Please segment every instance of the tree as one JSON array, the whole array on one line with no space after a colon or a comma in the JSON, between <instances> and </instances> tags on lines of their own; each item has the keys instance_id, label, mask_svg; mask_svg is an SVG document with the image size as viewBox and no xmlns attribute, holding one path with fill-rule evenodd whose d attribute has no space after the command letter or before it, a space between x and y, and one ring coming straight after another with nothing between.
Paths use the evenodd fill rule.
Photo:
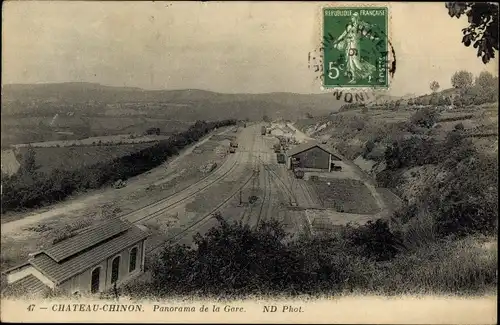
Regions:
<instances>
[{"instance_id":1,"label":"tree","mask_svg":"<svg viewBox=\"0 0 500 325\"><path fill-rule=\"evenodd\" d=\"M262 120L267 123L268 122L270 122L270 120L269 116L265 115L264 114Z\"/></svg>"},{"instance_id":2,"label":"tree","mask_svg":"<svg viewBox=\"0 0 500 325\"><path fill-rule=\"evenodd\" d=\"M36 164L36 155L34 150L32 146L30 144L25 154L23 155L21 163L21 173L31 175L29 176L34 176L39 167L40 166Z\"/></svg>"},{"instance_id":3,"label":"tree","mask_svg":"<svg viewBox=\"0 0 500 325\"><path fill-rule=\"evenodd\" d=\"M498 96L498 77L494 77L491 73L484 71L476 78L475 82L479 95L481 98L482 103L487 102L491 102L497 100Z\"/></svg>"},{"instance_id":4,"label":"tree","mask_svg":"<svg viewBox=\"0 0 500 325\"><path fill-rule=\"evenodd\" d=\"M461 70L454 73L451 79L452 86L457 89L466 89L472 87L473 81L473 77L472 73L465 70Z\"/></svg>"},{"instance_id":5,"label":"tree","mask_svg":"<svg viewBox=\"0 0 500 325\"><path fill-rule=\"evenodd\" d=\"M444 5L448 10L449 16L458 18L462 15L467 15L469 26L462 29L463 36L462 43L468 48L472 43L477 52L477 56L482 58L484 64L488 63L491 59L495 58L495 50L498 51L498 19L499 7L497 3L487 2L448 2Z\"/></svg>"},{"instance_id":6,"label":"tree","mask_svg":"<svg viewBox=\"0 0 500 325\"><path fill-rule=\"evenodd\" d=\"M433 93L437 92L437 91L440 87L439 83L436 81L432 81L430 84L430 88Z\"/></svg>"},{"instance_id":7,"label":"tree","mask_svg":"<svg viewBox=\"0 0 500 325\"><path fill-rule=\"evenodd\" d=\"M478 86L482 88L494 88L496 84L496 81L494 76L490 73L486 71L484 71L480 73L480 74L476 79L476 83L475 81L476 86Z\"/></svg>"}]
</instances>

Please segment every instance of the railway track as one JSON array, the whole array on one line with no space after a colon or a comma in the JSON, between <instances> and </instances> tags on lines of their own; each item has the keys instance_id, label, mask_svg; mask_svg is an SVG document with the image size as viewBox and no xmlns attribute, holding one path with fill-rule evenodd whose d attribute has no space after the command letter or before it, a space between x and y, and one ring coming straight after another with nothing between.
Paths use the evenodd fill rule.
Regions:
<instances>
[{"instance_id":1,"label":"railway track","mask_svg":"<svg viewBox=\"0 0 500 325\"><path fill-rule=\"evenodd\" d=\"M251 219L254 208L254 204L250 204L247 208L244 209L240 217L241 222L245 224L249 223L250 219ZM256 140L255 142L255 136L253 139L252 146L252 152L251 150L252 158L252 170L255 172L259 170L259 163L258 158L255 154L255 150L254 152ZM258 178L259 172L256 172L254 180L253 178L252 189L251 194L254 194L255 189L255 185L254 181L258 183L257 187L260 187L260 182Z\"/></svg>"},{"instance_id":2,"label":"railway track","mask_svg":"<svg viewBox=\"0 0 500 325\"><path fill-rule=\"evenodd\" d=\"M198 227L203 223L208 221L212 217L215 212L223 206L230 200L239 193L239 190L246 186L251 180L255 176L253 172L252 174L237 190L233 192L230 196L220 203L208 213L204 215L200 218L185 227L179 232L162 240L158 243L151 245L147 252L150 253L156 250L168 242L175 244L181 240L191 231L196 227Z\"/></svg>"},{"instance_id":3,"label":"railway track","mask_svg":"<svg viewBox=\"0 0 500 325\"><path fill-rule=\"evenodd\" d=\"M310 205L310 207L315 207L320 206L319 202L313 198L317 197L317 195L312 192L310 188L305 182L299 181L297 182L298 186L301 190L303 194L305 199L307 200Z\"/></svg>"},{"instance_id":4,"label":"railway track","mask_svg":"<svg viewBox=\"0 0 500 325\"><path fill-rule=\"evenodd\" d=\"M221 178L217 176L222 172L220 171L225 169L229 161L230 160L226 160L213 172L194 183L187 186L178 192L168 196L150 204L144 206L140 208L119 217L124 218L128 218L126 219L134 223L135 219L133 217L131 221L129 218L135 215L145 211L146 215L148 213L147 210L163 204L167 202L180 193L187 191L193 188L210 179L211 178L217 178L208 184L212 184ZM222 175L226 175L233 170L237 163L236 160L227 171L223 171Z\"/></svg>"},{"instance_id":5,"label":"railway track","mask_svg":"<svg viewBox=\"0 0 500 325\"><path fill-rule=\"evenodd\" d=\"M273 180L276 179L275 183L278 187L279 188L283 189L285 194L288 196L290 204L292 206L297 204L297 199L292 189L291 190L288 186L278 173L266 164L261 160L263 163L264 169L274 176Z\"/></svg>"},{"instance_id":6,"label":"railway track","mask_svg":"<svg viewBox=\"0 0 500 325\"><path fill-rule=\"evenodd\" d=\"M214 179L209 181L207 184L203 184L200 188L195 189L196 186L200 186L200 181L188 187L184 190L182 192L190 190L194 192L184 194L184 195L177 193L167 198L140 209L133 212L133 214L137 214L138 211L142 211L165 203L179 195L180 197L173 202L168 204L145 215L130 219L126 216L130 216L130 214L125 216L130 222L135 223L148 220L157 217L167 209L173 208L187 200L193 198L202 191L223 179L233 171L240 163L236 160L229 169L225 171Z\"/></svg>"},{"instance_id":7,"label":"railway track","mask_svg":"<svg viewBox=\"0 0 500 325\"><path fill-rule=\"evenodd\" d=\"M200 218L198 218L194 221L184 226L182 230L166 238L162 238L158 243L152 244L147 252L150 253L154 251L168 242L177 243L194 230L198 228L210 220L214 212L221 208L243 189L247 186L250 181L255 177L255 170L249 178L228 197L209 212L205 214ZM189 199L194 197L208 187L224 178L229 174L238 166L243 163L239 159L235 159L235 163L230 168L208 184L202 186L202 188L195 190L195 192L185 196L152 214L139 218L133 221L135 223L157 217L166 209L172 208ZM255 139L253 136L250 147L253 151L255 144ZM240 155L248 153L250 151L239 151L235 155Z\"/></svg>"},{"instance_id":8,"label":"railway track","mask_svg":"<svg viewBox=\"0 0 500 325\"><path fill-rule=\"evenodd\" d=\"M286 183L278 173L268 166L265 165L265 167L271 174L275 176L271 181L278 186L278 188L284 189L283 193L288 196L291 207L294 201L297 205L297 198L295 194L292 189L288 187ZM294 228L300 230L304 230L308 235L312 235L311 223L307 220L306 216L302 216L302 222L300 222L295 218L291 218Z\"/></svg>"},{"instance_id":9,"label":"railway track","mask_svg":"<svg viewBox=\"0 0 500 325\"><path fill-rule=\"evenodd\" d=\"M257 228L262 220L263 214L264 212L265 217L268 217L269 211L271 204L271 190L272 192L271 185L271 179L269 173L265 169L263 174L264 182L264 193L262 201L260 205L260 207L255 226L255 228ZM268 209L264 210L264 207L267 203L267 208Z\"/></svg>"}]
</instances>

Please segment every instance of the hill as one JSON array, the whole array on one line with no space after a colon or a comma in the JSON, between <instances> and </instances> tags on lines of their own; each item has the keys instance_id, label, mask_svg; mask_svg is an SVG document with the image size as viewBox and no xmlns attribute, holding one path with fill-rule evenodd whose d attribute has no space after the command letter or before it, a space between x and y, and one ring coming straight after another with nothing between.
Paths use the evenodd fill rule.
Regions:
<instances>
[{"instance_id":1,"label":"hill","mask_svg":"<svg viewBox=\"0 0 500 325\"><path fill-rule=\"evenodd\" d=\"M6 147L12 144L34 142L81 139L88 137L116 135L124 133L142 133L153 127L160 127L163 133L170 134L197 120L246 119L255 121L262 120L265 115L272 119L283 119L294 120L312 116L319 116L338 111L345 103L343 96L339 97L331 93L315 94L303 94L280 92L257 94L226 94L196 89L172 90L146 90L138 88L105 86L97 83L72 82L66 83L32 84L7 84L2 86L2 146Z\"/></svg>"},{"instance_id":2,"label":"hill","mask_svg":"<svg viewBox=\"0 0 500 325\"><path fill-rule=\"evenodd\" d=\"M41 112L42 104L51 103L53 107L61 105L61 109L72 110L71 105L94 104L100 104L104 107L108 104L123 104L137 103L136 109L144 109L138 104L151 103L163 104L163 107L189 107L194 110L199 118L204 118L205 112L209 115L215 114L221 117L237 114L247 117L245 113L251 113L247 110L257 108L260 112L274 116L276 112L283 112L296 114L306 109L317 113L338 110L342 103L329 94L306 94L284 93L250 94L225 94L196 89L176 90L145 90L138 88L105 86L94 83L60 83L58 84L7 84L2 87L2 101L6 103L6 109L1 113L19 113L19 109L10 111L9 107L14 105L24 107L23 111L27 111L26 106L31 107L31 112L36 111ZM216 112L207 112L207 106ZM187 109L187 115L193 115ZM177 114L179 110L172 110Z\"/></svg>"}]
</instances>

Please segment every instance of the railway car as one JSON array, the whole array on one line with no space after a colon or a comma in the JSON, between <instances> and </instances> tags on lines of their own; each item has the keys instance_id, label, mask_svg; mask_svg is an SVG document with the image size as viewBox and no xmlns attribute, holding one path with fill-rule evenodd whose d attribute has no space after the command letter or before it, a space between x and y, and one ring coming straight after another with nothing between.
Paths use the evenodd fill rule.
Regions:
<instances>
[{"instance_id":1,"label":"railway car","mask_svg":"<svg viewBox=\"0 0 500 325\"><path fill-rule=\"evenodd\" d=\"M285 155L282 153L277 153L277 162L280 164L284 164L286 162Z\"/></svg>"},{"instance_id":2,"label":"railway car","mask_svg":"<svg viewBox=\"0 0 500 325\"><path fill-rule=\"evenodd\" d=\"M304 175L304 171L300 170L296 170L295 172L294 170L294 174L297 179L303 179Z\"/></svg>"}]
</instances>

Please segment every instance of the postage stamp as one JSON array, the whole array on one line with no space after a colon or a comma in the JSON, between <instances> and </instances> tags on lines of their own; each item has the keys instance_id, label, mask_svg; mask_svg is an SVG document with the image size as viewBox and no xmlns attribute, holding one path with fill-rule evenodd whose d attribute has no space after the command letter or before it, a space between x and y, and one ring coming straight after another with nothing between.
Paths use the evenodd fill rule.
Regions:
<instances>
[{"instance_id":1,"label":"postage stamp","mask_svg":"<svg viewBox=\"0 0 500 325\"><path fill-rule=\"evenodd\" d=\"M346 87L353 88L389 88L389 73L388 60L389 56L388 21L389 12L387 7L370 7L323 7L323 40L322 44L323 56L323 87L328 88Z\"/></svg>"}]
</instances>

